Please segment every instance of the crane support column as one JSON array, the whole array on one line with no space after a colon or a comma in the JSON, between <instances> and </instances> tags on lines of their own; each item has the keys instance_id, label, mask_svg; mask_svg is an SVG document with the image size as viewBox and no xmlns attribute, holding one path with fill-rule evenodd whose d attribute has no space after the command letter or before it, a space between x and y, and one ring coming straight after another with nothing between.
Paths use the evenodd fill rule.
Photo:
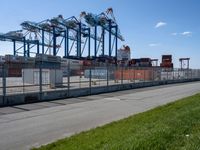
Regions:
<instances>
[{"instance_id":1,"label":"crane support column","mask_svg":"<svg viewBox=\"0 0 200 150\"><path fill-rule=\"evenodd\" d=\"M56 56L57 52L56 51L56 46L57 44L56 41L57 43L56 38L56 30L54 26L53 28L53 56Z\"/></svg>"},{"instance_id":2,"label":"crane support column","mask_svg":"<svg viewBox=\"0 0 200 150\"><path fill-rule=\"evenodd\" d=\"M95 24L95 31L94 44L94 55L96 59L97 56L97 26Z\"/></svg>"},{"instance_id":3,"label":"crane support column","mask_svg":"<svg viewBox=\"0 0 200 150\"><path fill-rule=\"evenodd\" d=\"M88 30L88 55L90 59L91 54L90 43L91 45L90 40L90 36L91 32L89 27Z\"/></svg>"},{"instance_id":4,"label":"crane support column","mask_svg":"<svg viewBox=\"0 0 200 150\"><path fill-rule=\"evenodd\" d=\"M24 57L26 57L26 40L24 36L23 39L23 43L24 53Z\"/></svg>"},{"instance_id":5,"label":"crane support column","mask_svg":"<svg viewBox=\"0 0 200 150\"><path fill-rule=\"evenodd\" d=\"M64 39L65 37L65 55L64 53L65 57L69 57L69 29L67 28L65 32L64 31L65 35Z\"/></svg>"},{"instance_id":6,"label":"crane support column","mask_svg":"<svg viewBox=\"0 0 200 150\"><path fill-rule=\"evenodd\" d=\"M78 58L82 57L81 56L81 23L78 23L79 28L78 31L78 36L77 34L78 38L77 44L79 45L77 45L78 47L77 46L78 50Z\"/></svg>"},{"instance_id":7,"label":"crane support column","mask_svg":"<svg viewBox=\"0 0 200 150\"><path fill-rule=\"evenodd\" d=\"M66 45L67 51L67 55L69 58L69 29L67 27L67 40L66 38L67 42L66 44L68 45Z\"/></svg>"},{"instance_id":8,"label":"crane support column","mask_svg":"<svg viewBox=\"0 0 200 150\"><path fill-rule=\"evenodd\" d=\"M110 19L109 22L109 57L111 57L112 53L111 55L112 49L112 40L111 37L112 39L111 32L112 28L111 21Z\"/></svg>"},{"instance_id":9,"label":"crane support column","mask_svg":"<svg viewBox=\"0 0 200 150\"><path fill-rule=\"evenodd\" d=\"M42 54L44 54L44 30L42 30Z\"/></svg>"},{"instance_id":10,"label":"crane support column","mask_svg":"<svg viewBox=\"0 0 200 150\"><path fill-rule=\"evenodd\" d=\"M30 57L30 43L28 41L27 46L27 57Z\"/></svg>"},{"instance_id":11,"label":"crane support column","mask_svg":"<svg viewBox=\"0 0 200 150\"><path fill-rule=\"evenodd\" d=\"M40 53L39 48L39 40L37 40L37 54L39 54Z\"/></svg>"},{"instance_id":12,"label":"crane support column","mask_svg":"<svg viewBox=\"0 0 200 150\"><path fill-rule=\"evenodd\" d=\"M106 29L102 28L102 54L104 57L105 53L105 30Z\"/></svg>"},{"instance_id":13,"label":"crane support column","mask_svg":"<svg viewBox=\"0 0 200 150\"><path fill-rule=\"evenodd\" d=\"M13 40L13 55L16 56L16 42L17 41Z\"/></svg>"},{"instance_id":14,"label":"crane support column","mask_svg":"<svg viewBox=\"0 0 200 150\"><path fill-rule=\"evenodd\" d=\"M118 55L117 57L118 45L118 37L117 39L118 31L118 26L116 24L115 31L116 29L115 33L116 31L115 36L116 39L115 44L115 53L116 65L117 63L117 59Z\"/></svg>"}]
</instances>

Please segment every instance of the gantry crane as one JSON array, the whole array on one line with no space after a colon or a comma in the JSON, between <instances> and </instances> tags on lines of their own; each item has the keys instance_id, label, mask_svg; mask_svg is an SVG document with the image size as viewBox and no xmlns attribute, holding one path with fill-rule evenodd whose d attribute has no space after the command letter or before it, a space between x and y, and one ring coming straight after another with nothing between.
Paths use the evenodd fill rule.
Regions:
<instances>
[{"instance_id":1,"label":"gantry crane","mask_svg":"<svg viewBox=\"0 0 200 150\"><path fill-rule=\"evenodd\" d=\"M68 41L66 41L65 50L65 57L70 57L70 55L72 48L74 44L74 41L72 44L71 48L69 48L69 39L68 37L70 32L76 37L77 57L80 58L81 58L87 42L88 44L88 55L90 58L90 38L94 38L94 35L90 33L90 28L88 27L84 24L79 21L78 20L75 16L69 17L71 18L65 19L61 16L63 15L59 15L59 16L54 18L50 20L50 22L58 27L66 29L65 30L66 38L64 38ZM82 39L83 39L86 38L84 42L83 49L81 44L82 43ZM100 41L100 39L101 38L97 37L97 40Z\"/></svg>"},{"instance_id":2,"label":"gantry crane","mask_svg":"<svg viewBox=\"0 0 200 150\"><path fill-rule=\"evenodd\" d=\"M48 19L38 23L36 23L28 21L23 22L21 25L24 30L26 30L30 37L31 34L34 33L36 39L40 41L41 41L42 49L42 54L43 54L47 53L48 50L49 52L51 48L53 48L53 55L57 55L58 51L61 45L57 44L56 39L58 36L65 37L63 33L66 30L60 27L59 27L55 24L49 20ZM74 41L77 39L73 36L68 36L67 38ZM46 51L45 49L45 47L47 47ZM51 52L48 53L50 53L51 55Z\"/></svg>"},{"instance_id":3,"label":"gantry crane","mask_svg":"<svg viewBox=\"0 0 200 150\"><path fill-rule=\"evenodd\" d=\"M94 43L94 57L97 57L98 50L97 41L98 27L99 25L102 29L101 37L102 45L102 55L105 55L105 31L107 31L109 35L109 50L108 54L110 58L112 55L112 48L113 50L112 41L112 34L115 38L115 57L117 58L118 39L121 39L119 40L124 41L124 39L122 35L120 33L118 27L118 25L114 16L112 8L108 8L106 12L101 13L98 15L97 15L90 13L82 12L81 14L81 18L84 18L86 23L90 26L94 28L94 36L95 34ZM107 16L110 15L111 15L111 17Z\"/></svg>"},{"instance_id":4,"label":"gantry crane","mask_svg":"<svg viewBox=\"0 0 200 150\"><path fill-rule=\"evenodd\" d=\"M79 20L75 16L69 17L71 18L64 19L62 15L60 15L51 19L47 19L38 23L29 21L25 21L21 23L22 30L15 31L9 32L5 34L0 34L0 41L9 41L13 42L13 54L15 55L22 54L26 57L30 57L30 53L45 54L50 53L48 54L56 56L64 43L64 57L68 58L73 57L73 54L70 54L75 44L76 45L75 50L76 48L75 57L79 59L82 57L87 44L88 50L87 56L91 59L91 39L95 40L94 41L94 57L97 57L100 44L102 47L102 54L101 56L105 57L105 34L107 33L109 34L108 45L109 45L108 52L108 57L112 57L112 51L115 46L115 57L117 60L117 54L118 40L125 41L121 34L117 23L113 13L113 9L109 8L105 12L98 14L100 15L95 15L91 13L82 12ZM102 29L100 34L98 34L98 26ZM23 45L18 48L17 49L18 43ZM36 46L36 51L31 50ZM112 42L112 36L114 36L113 43ZM61 39L59 43L58 44L58 39ZM53 49L53 53L51 53L51 49Z\"/></svg>"},{"instance_id":5,"label":"gantry crane","mask_svg":"<svg viewBox=\"0 0 200 150\"><path fill-rule=\"evenodd\" d=\"M22 54L26 57L27 56L28 58L30 53L30 49L32 49L36 44L37 46L37 51L39 54L39 46L41 43L40 44L38 40L32 40L26 39L24 35L23 30L19 30L15 31L11 31L7 33L3 34L0 34L0 40L2 41L6 41L13 42L13 55ZM20 47L17 47L17 45L19 45L20 43ZM22 50L24 51L19 51Z\"/></svg>"}]
</instances>

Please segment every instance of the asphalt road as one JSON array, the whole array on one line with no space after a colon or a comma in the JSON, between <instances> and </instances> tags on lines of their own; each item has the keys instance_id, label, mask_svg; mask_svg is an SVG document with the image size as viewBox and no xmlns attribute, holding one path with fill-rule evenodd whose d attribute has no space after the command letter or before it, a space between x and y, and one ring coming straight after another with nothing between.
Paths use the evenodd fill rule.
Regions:
<instances>
[{"instance_id":1,"label":"asphalt road","mask_svg":"<svg viewBox=\"0 0 200 150\"><path fill-rule=\"evenodd\" d=\"M180 84L146 88L130 90L103 94L70 99L60 100L49 102L43 102L35 104L17 105L19 106L0 108L0 150L24 150L29 149L34 146L35 147L69 136L73 134L106 124L112 121L121 119L137 113L145 111L153 108L176 100L200 92L200 82Z\"/></svg>"}]
</instances>

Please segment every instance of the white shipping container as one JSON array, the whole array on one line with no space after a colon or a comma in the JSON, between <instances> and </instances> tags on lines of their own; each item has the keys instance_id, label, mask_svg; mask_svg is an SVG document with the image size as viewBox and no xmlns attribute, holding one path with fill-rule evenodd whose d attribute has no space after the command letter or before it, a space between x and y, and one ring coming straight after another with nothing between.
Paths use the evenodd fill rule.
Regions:
<instances>
[{"instance_id":1,"label":"white shipping container","mask_svg":"<svg viewBox=\"0 0 200 150\"><path fill-rule=\"evenodd\" d=\"M58 69L42 69L42 84L49 84L52 88L62 85L63 81L63 74L62 70ZM39 85L40 81L40 70L38 69L23 69L22 72L23 82L26 83L34 85Z\"/></svg>"},{"instance_id":2,"label":"white shipping container","mask_svg":"<svg viewBox=\"0 0 200 150\"><path fill-rule=\"evenodd\" d=\"M61 68L67 68L69 65L70 69L75 70L76 69L80 69L83 65L83 61L79 60L71 59L67 59L63 58L61 61Z\"/></svg>"},{"instance_id":3,"label":"white shipping container","mask_svg":"<svg viewBox=\"0 0 200 150\"><path fill-rule=\"evenodd\" d=\"M183 71L173 70L175 71L162 71L161 74L161 80L167 80L182 79L187 78L186 73Z\"/></svg>"}]
</instances>

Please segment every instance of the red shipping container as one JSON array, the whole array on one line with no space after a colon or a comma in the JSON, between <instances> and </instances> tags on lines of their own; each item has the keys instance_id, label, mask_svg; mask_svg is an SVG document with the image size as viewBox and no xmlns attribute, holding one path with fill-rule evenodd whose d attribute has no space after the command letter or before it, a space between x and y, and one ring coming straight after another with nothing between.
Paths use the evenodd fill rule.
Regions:
<instances>
[{"instance_id":1,"label":"red shipping container","mask_svg":"<svg viewBox=\"0 0 200 150\"><path fill-rule=\"evenodd\" d=\"M121 80L123 77L123 80L152 80L153 78L153 70L151 69L142 69L138 70L134 69L129 69L127 70L118 70L114 72L114 76L116 80Z\"/></svg>"}]
</instances>

